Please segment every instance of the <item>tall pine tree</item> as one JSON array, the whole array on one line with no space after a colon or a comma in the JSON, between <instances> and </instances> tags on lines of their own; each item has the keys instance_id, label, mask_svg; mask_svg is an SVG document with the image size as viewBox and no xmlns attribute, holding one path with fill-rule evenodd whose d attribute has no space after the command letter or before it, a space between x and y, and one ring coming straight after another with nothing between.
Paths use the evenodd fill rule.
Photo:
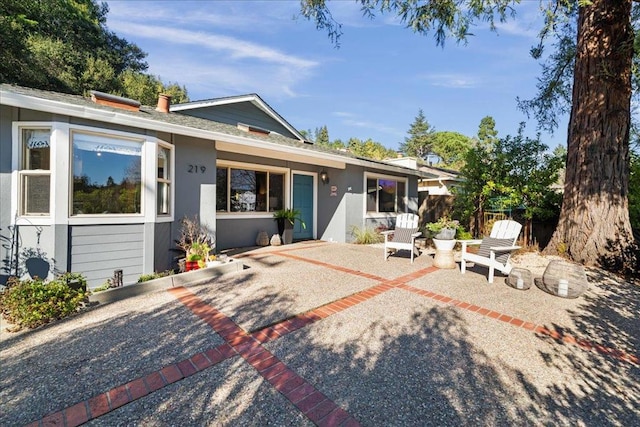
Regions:
<instances>
[{"instance_id":1,"label":"tall pine tree","mask_svg":"<svg viewBox=\"0 0 640 427\"><path fill-rule=\"evenodd\" d=\"M432 153L433 134L435 133L435 129L431 127L425 117L422 109L419 109L418 115L415 118L408 132L409 137L405 138L405 142L400 144L399 149L401 152L408 156L416 157L426 159L428 155Z\"/></svg>"}]
</instances>

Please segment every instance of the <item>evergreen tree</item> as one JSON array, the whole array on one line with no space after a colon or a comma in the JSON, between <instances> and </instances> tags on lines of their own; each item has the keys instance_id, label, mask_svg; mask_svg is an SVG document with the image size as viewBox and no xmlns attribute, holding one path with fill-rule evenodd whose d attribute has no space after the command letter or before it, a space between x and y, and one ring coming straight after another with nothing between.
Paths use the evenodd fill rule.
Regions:
<instances>
[{"instance_id":1,"label":"evergreen tree","mask_svg":"<svg viewBox=\"0 0 640 427\"><path fill-rule=\"evenodd\" d=\"M319 128L316 128L315 133L315 143L321 146L329 147L330 143L330 142L328 130L326 125L323 126Z\"/></svg>"},{"instance_id":2,"label":"evergreen tree","mask_svg":"<svg viewBox=\"0 0 640 427\"><path fill-rule=\"evenodd\" d=\"M433 150L432 146L433 142L432 138L435 131L426 120L422 109L420 109L411 126L408 132L409 136L405 138L405 142L400 144L399 149L401 152L408 156L417 157L425 160L429 154L432 154Z\"/></svg>"}]
</instances>

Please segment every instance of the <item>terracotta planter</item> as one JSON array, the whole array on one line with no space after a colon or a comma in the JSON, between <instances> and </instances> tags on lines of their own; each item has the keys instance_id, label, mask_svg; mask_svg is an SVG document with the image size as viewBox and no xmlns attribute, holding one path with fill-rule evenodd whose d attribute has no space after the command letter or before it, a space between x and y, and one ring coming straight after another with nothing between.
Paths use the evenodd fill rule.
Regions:
<instances>
[{"instance_id":1,"label":"terracotta planter","mask_svg":"<svg viewBox=\"0 0 640 427\"><path fill-rule=\"evenodd\" d=\"M198 261L185 261L185 271L191 271L200 269Z\"/></svg>"}]
</instances>

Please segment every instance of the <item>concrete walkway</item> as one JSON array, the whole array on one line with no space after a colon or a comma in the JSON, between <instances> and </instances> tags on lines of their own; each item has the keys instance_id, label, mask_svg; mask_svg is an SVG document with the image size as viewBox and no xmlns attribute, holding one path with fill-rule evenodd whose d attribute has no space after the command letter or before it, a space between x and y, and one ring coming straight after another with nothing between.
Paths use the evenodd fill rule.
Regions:
<instances>
[{"instance_id":1,"label":"concrete walkway","mask_svg":"<svg viewBox=\"0 0 640 427\"><path fill-rule=\"evenodd\" d=\"M43 328L16 334L0 331L0 425L243 425L365 425L370 426L409 425L640 425L640 293L638 287L590 271L590 289L581 297L572 301L551 296L535 288L525 291L512 290L501 277L488 285L484 268L471 269L467 274L432 267L430 255L422 254L412 265L406 256L393 256L385 263L381 248L321 242L308 242L288 246L260 248L236 254L248 268L207 283L160 290L104 305Z\"/></svg>"}]
</instances>

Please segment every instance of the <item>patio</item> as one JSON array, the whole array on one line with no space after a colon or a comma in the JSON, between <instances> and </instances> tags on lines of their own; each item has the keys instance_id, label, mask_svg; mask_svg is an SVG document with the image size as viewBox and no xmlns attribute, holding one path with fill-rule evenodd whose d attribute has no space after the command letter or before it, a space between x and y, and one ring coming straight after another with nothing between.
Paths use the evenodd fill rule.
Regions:
<instances>
[{"instance_id":1,"label":"patio","mask_svg":"<svg viewBox=\"0 0 640 427\"><path fill-rule=\"evenodd\" d=\"M488 425L539 424L582 425L637 425L640 421L640 320L640 294L636 285L616 282L596 272L589 272L590 288L576 300L556 298L534 287L526 291L511 289L499 275L493 284L487 284L485 268L471 269L466 274L432 267L432 257L424 254L410 264L408 257L396 256L382 262L382 248L323 242L308 242L285 246L261 248L237 253L248 268L208 283L151 292L98 307L47 327L16 334L0 331L0 425L62 425L140 425Z\"/></svg>"}]
</instances>

